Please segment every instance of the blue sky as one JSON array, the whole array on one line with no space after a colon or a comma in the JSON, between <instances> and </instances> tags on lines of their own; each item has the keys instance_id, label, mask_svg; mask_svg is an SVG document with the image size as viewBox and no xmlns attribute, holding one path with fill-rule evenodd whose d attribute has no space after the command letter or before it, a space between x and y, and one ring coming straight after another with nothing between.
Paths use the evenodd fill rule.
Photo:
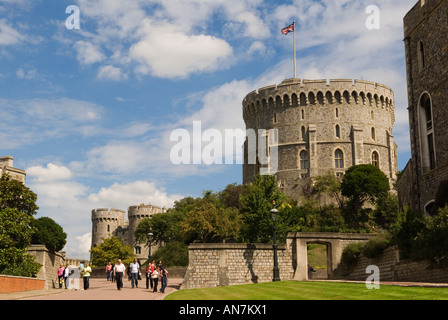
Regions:
<instances>
[{"instance_id":1,"label":"blue sky","mask_svg":"<svg viewBox=\"0 0 448 320\"><path fill-rule=\"evenodd\" d=\"M0 156L14 156L14 166L27 171L26 185L38 194L39 216L49 216L61 225L68 234L67 255L74 258L88 258L91 230L90 211L95 208L116 208L126 210L128 206L143 203L171 207L174 201L186 196L200 196L203 190L222 190L228 183L242 183L242 165L174 165L170 160L170 133L177 128L192 129L193 121L201 121L202 129L244 129L241 108L242 98L252 90L280 82L293 76L292 59L292 34L285 36L280 33L281 29L296 20L297 76L306 79L362 79L382 83L391 87L395 93L396 120L394 134L398 147L399 169L403 169L410 156L402 18L417 0L385 1L336 0L322 1L300 0L281 1L257 0L134 0L0 0ZM365 10L370 4L380 7L380 30L370 30L364 25L369 16ZM79 7L80 29L68 29L65 22L70 16L65 10L70 4Z\"/></svg>"}]
</instances>

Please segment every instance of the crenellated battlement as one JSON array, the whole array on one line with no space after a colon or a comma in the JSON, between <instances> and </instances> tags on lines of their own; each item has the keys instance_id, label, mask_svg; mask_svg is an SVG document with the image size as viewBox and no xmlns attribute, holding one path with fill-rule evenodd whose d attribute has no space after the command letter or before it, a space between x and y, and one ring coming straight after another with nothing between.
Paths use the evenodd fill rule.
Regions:
<instances>
[{"instance_id":1,"label":"crenellated battlement","mask_svg":"<svg viewBox=\"0 0 448 320\"><path fill-rule=\"evenodd\" d=\"M112 209L103 208L99 208L97 209L93 209L92 212L92 222L95 221L99 221L108 220L113 221L111 220L123 221L125 220L126 212L127 211L112 208Z\"/></svg>"},{"instance_id":2,"label":"crenellated battlement","mask_svg":"<svg viewBox=\"0 0 448 320\"><path fill-rule=\"evenodd\" d=\"M370 81L345 79L313 80L291 79L286 79L282 83L261 88L253 91L246 96L243 101L243 118L246 121L254 115L269 111L290 108L308 107L343 106L372 107L381 110L391 115L393 125L395 118L394 95L392 89L384 85Z\"/></svg>"}]
</instances>

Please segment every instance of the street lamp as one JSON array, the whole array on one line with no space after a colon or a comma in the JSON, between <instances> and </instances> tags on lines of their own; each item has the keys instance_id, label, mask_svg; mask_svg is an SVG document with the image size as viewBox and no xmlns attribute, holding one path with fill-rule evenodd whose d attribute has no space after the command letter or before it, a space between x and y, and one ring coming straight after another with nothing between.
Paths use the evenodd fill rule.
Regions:
<instances>
[{"instance_id":1,"label":"street lamp","mask_svg":"<svg viewBox=\"0 0 448 320\"><path fill-rule=\"evenodd\" d=\"M271 210L270 212L272 216L273 224L273 238L274 242L273 246L274 252L274 260L273 277L273 281L280 281L278 262L277 250L276 233L276 222L278 215L279 211L275 208L275 203L274 201L274 206Z\"/></svg>"},{"instance_id":2,"label":"street lamp","mask_svg":"<svg viewBox=\"0 0 448 320\"><path fill-rule=\"evenodd\" d=\"M148 234L147 232L148 245L149 249L148 258L148 267L151 263L151 243L153 239L153 234L154 233L150 232Z\"/></svg>"}]
</instances>

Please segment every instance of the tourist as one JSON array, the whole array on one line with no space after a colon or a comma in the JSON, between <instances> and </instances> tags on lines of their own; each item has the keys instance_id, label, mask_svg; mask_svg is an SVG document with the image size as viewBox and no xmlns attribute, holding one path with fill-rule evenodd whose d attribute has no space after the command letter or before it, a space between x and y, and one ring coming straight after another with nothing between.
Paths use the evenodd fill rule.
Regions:
<instances>
[{"instance_id":1,"label":"tourist","mask_svg":"<svg viewBox=\"0 0 448 320\"><path fill-rule=\"evenodd\" d=\"M57 273L58 278L59 288L62 288L62 284L64 281L64 273L65 269L63 265L64 264L60 264L60 268L59 266Z\"/></svg>"},{"instance_id":2,"label":"tourist","mask_svg":"<svg viewBox=\"0 0 448 320\"><path fill-rule=\"evenodd\" d=\"M131 284L132 288L134 288L134 284L137 289L138 287L138 279L140 271L140 265L135 257L134 262L132 262L129 267L131 275Z\"/></svg>"},{"instance_id":3,"label":"tourist","mask_svg":"<svg viewBox=\"0 0 448 320\"><path fill-rule=\"evenodd\" d=\"M157 267L156 267L152 273L151 276L151 278L153 282L153 293L157 293L158 280L159 276L159 271Z\"/></svg>"},{"instance_id":4,"label":"tourist","mask_svg":"<svg viewBox=\"0 0 448 320\"><path fill-rule=\"evenodd\" d=\"M85 290L89 289L89 283L90 275L92 271L91 267L90 267L88 262L86 262L84 267L81 272L82 272L83 279L84 289Z\"/></svg>"},{"instance_id":5,"label":"tourist","mask_svg":"<svg viewBox=\"0 0 448 320\"><path fill-rule=\"evenodd\" d=\"M115 264L114 269L114 275L116 279L117 287L118 290L121 290L123 287L123 277L126 270L126 266L122 263L121 259L118 259L118 262Z\"/></svg>"},{"instance_id":6,"label":"tourist","mask_svg":"<svg viewBox=\"0 0 448 320\"><path fill-rule=\"evenodd\" d=\"M152 290L153 287L153 283L151 277L151 275L154 270L154 265L150 263L149 262L145 272L146 276L146 289L149 289L149 285L150 286Z\"/></svg>"},{"instance_id":7,"label":"tourist","mask_svg":"<svg viewBox=\"0 0 448 320\"><path fill-rule=\"evenodd\" d=\"M108 262L107 266L106 267L106 277L107 281L112 280L111 273L112 269L112 265L111 262Z\"/></svg>"},{"instance_id":8,"label":"tourist","mask_svg":"<svg viewBox=\"0 0 448 320\"><path fill-rule=\"evenodd\" d=\"M64 279L65 289L68 289L69 283L69 279L70 271L68 263L67 263L65 268L64 271L64 276L63 274Z\"/></svg>"},{"instance_id":9,"label":"tourist","mask_svg":"<svg viewBox=\"0 0 448 320\"><path fill-rule=\"evenodd\" d=\"M165 288L167 287L167 280L168 272L165 267L166 266L162 266L161 273L160 271L161 277L161 288L160 292L163 293L165 292Z\"/></svg>"}]
</instances>

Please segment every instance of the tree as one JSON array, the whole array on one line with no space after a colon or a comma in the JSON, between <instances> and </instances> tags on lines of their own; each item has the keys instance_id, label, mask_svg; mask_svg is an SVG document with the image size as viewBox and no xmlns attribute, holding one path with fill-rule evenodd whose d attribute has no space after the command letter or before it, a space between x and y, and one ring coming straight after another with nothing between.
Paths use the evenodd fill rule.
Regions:
<instances>
[{"instance_id":1,"label":"tree","mask_svg":"<svg viewBox=\"0 0 448 320\"><path fill-rule=\"evenodd\" d=\"M126 244L126 245L123 244L123 240L117 237L113 237L105 239L104 238L104 242L90 250L91 256L91 264L94 266L105 266L109 262L113 262L121 259L124 264L128 264L133 261L134 257L133 251L130 245Z\"/></svg>"},{"instance_id":2,"label":"tree","mask_svg":"<svg viewBox=\"0 0 448 320\"><path fill-rule=\"evenodd\" d=\"M245 194L241 196L240 200L243 206L242 210L243 216L243 221L245 222L244 241L253 243L258 242L263 243L271 241L272 237L273 224L270 212L274 204L279 207L283 204L291 202L277 187L276 181L274 176L265 176L257 175L255 178L255 182L248 185Z\"/></svg>"},{"instance_id":3,"label":"tree","mask_svg":"<svg viewBox=\"0 0 448 320\"><path fill-rule=\"evenodd\" d=\"M32 277L35 276L41 267L26 251L27 247L31 244L31 238L34 230L30 225L33 220L33 216L39 208L36 204L37 195L20 182L12 179L7 175L3 175L0 179L0 273Z\"/></svg>"},{"instance_id":4,"label":"tree","mask_svg":"<svg viewBox=\"0 0 448 320\"><path fill-rule=\"evenodd\" d=\"M337 177L333 171L328 171L325 175L317 176L314 180L314 189L320 194L325 193L333 197L336 201L341 209L344 207L344 203L343 198L341 194L341 179Z\"/></svg>"},{"instance_id":5,"label":"tree","mask_svg":"<svg viewBox=\"0 0 448 320\"><path fill-rule=\"evenodd\" d=\"M390 189L388 178L380 169L375 166L368 164L362 164L350 167L346 172L341 183L341 193L349 199L349 207L346 211L347 222L353 224L358 224L363 221L365 217L360 216L361 209L367 200L373 205L378 198L386 196Z\"/></svg>"},{"instance_id":6,"label":"tree","mask_svg":"<svg viewBox=\"0 0 448 320\"><path fill-rule=\"evenodd\" d=\"M35 228L35 232L32 236L32 244L44 244L47 248L49 250L53 252L60 251L63 249L66 243L67 234L63 230L63 228L52 219L48 217L42 217L32 221L31 226Z\"/></svg>"}]
</instances>

